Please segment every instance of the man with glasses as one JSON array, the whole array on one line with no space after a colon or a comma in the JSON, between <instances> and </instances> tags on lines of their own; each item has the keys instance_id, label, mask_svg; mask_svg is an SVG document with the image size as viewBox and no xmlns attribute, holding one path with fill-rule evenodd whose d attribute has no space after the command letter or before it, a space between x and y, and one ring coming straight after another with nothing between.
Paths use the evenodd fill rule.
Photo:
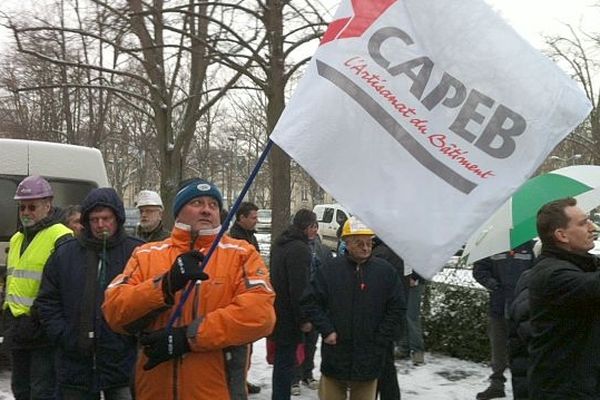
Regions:
<instances>
[{"instance_id":1,"label":"man with glasses","mask_svg":"<svg viewBox=\"0 0 600 400\"><path fill-rule=\"evenodd\" d=\"M140 221L138 226L136 229L136 236L147 242L161 241L165 239L169 236L169 232L165 230L162 223L163 207L163 203L161 197L157 192L149 190L142 190L138 195L136 206L138 208L140 215Z\"/></svg>"},{"instance_id":2,"label":"man with glasses","mask_svg":"<svg viewBox=\"0 0 600 400\"><path fill-rule=\"evenodd\" d=\"M350 393L350 399L372 400L376 398L377 380L382 371L386 352L395 338L406 309L400 279L391 264L381 258L371 257L374 232L353 216L345 222L341 235L346 244L346 254L332 259L316 272L303 301L303 308L312 323L321 334L323 339L322 347L321 380L319 388L319 398L331 400L346 399L348 389Z\"/></svg>"},{"instance_id":3,"label":"man with glasses","mask_svg":"<svg viewBox=\"0 0 600 400\"><path fill-rule=\"evenodd\" d=\"M60 222L61 214L52 204L53 191L50 185L43 177L33 175L26 178L18 185L14 198L18 203L18 209L20 225L19 230L11 237L7 261L7 274L5 298L3 307L7 330L5 334L9 345L12 365L11 387L15 400L44 399L54 399L56 392L54 358L54 350L40 326L36 310L33 304L38 294L45 265L58 243L65 238L72 236L72 231Z\"/></svg>"}]
</instances>

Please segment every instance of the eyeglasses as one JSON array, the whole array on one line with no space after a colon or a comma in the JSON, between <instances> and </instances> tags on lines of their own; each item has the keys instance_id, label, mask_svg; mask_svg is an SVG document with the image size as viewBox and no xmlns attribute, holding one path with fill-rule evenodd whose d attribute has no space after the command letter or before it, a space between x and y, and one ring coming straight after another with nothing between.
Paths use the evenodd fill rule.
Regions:
<instances>
[{"instance_id":1,"label":"eyeglasses","mask_svg":"<svg viewBox=\"0 0 600 400\"><path fill-rule=\"evenodd\" d=\"M349 240L347 240L347 245L352 245L358 247L363 247L372 248L373 242L372 244L372 239L368 239L364 240L353 238L355 239Z\"/></svg>"},{"instance_id":2,"label":"eyeglasses","mask_svg":"<svg viewBox=\"0 0 600 400\"><path fill-rule=\"evenodd\" d=\"M35 211L38 207L38 205L34 204L30 204L24 205L26 204L21 204L20 206L19 204L19 209L22 213L23 212L26 210L30 211L31 212L35 212Z\"/></svg>"}]
</instances>

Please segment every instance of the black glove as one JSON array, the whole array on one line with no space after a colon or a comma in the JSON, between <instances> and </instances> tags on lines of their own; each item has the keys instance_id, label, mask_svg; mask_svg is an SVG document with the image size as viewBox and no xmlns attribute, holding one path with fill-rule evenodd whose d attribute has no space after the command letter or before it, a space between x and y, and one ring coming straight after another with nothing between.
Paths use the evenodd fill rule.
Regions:
<instances>
[{"instance_id":1,"label":"black glove","mask_svg":"<svg viewBox=\"0 0 600 400\"><path fill-rule=\"evenodd\" d=\"M494 278L489 278L487 281L485 286L488 291L494 291L500 288L500 283Z\"/></svg>"},{"instance_id":2,"label":"black glove","mask_svg":"<svg viewBox=\"0 0 600 400\"><path fill-rule=\"evenodd\" d=\"M200 265L205 257L200 251L194 250L189 252L180 254L176 259L171 268L164 276L163 283L163 291L167 297L171 297L176 292L184 288L190 280L206 280L210 277L207 274L200 270Z\"/></svg>"},{"instance_id":3,"label":"black glove","mask_svg":"<svg viewBox=\"0 0 600 400\"><path fill-rule=\"evenodd\" d=\"M187 326L173 328L171 334L168 334L166 329L164 329L145 334L140 337L140 343L143 347L143 352L149 358L143 367L144 370L149 370L161 363L172 359L177 358L190 351L190 347L186 336Z\"/></svg>"}]
</instances>

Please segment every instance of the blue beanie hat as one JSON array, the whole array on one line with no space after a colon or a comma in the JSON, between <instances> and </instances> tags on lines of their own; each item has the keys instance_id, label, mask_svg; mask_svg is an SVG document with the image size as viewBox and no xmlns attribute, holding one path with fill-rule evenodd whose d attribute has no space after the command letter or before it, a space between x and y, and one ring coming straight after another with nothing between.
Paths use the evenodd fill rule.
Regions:
<instances>
[{"instance_id":1,"label":"blue beanie hat","mask_svg":"<svg viewBox=\"0 0 600 400\"><path fill-rule=\"evenodd\" d=\"M194 178L182 182L177 193L176 192L173 208L174 217L176 217L184 206L193 199L202 196L208 196L214 198L218 203L220 209L222 209L222 202L223 204L222 196L217 186L210 182L199 178Z\"/></svg>"}]
</instances>

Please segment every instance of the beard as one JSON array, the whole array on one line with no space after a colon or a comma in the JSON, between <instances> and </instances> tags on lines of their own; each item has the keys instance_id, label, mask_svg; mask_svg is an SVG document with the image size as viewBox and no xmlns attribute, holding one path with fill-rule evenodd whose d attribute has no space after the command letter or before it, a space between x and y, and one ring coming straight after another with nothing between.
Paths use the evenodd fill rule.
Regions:
<instances>
[{"instance_id":1,"label":"beard","mask_svg":"<svg viewBox=\"0 0 600 400\"><path fill-rule=\"evenodd\" d=\"M139 224L140 227L142 231L146 231L146 232L154 230L158 225L159 225L160 221L150 221L144 222L140 221Z\"/></svg>"},{"instance_id":2,"label":"beard","mask_svg":"<svg viewBox=\"0 0 600 400\"><path fill-rule=\"evenodd\" d=\"M27 228L31 227L36 224L35 220L27 217L23 217L22 219L21 217L21 222L22 226Z\"/></svg>"}]
</instances>

